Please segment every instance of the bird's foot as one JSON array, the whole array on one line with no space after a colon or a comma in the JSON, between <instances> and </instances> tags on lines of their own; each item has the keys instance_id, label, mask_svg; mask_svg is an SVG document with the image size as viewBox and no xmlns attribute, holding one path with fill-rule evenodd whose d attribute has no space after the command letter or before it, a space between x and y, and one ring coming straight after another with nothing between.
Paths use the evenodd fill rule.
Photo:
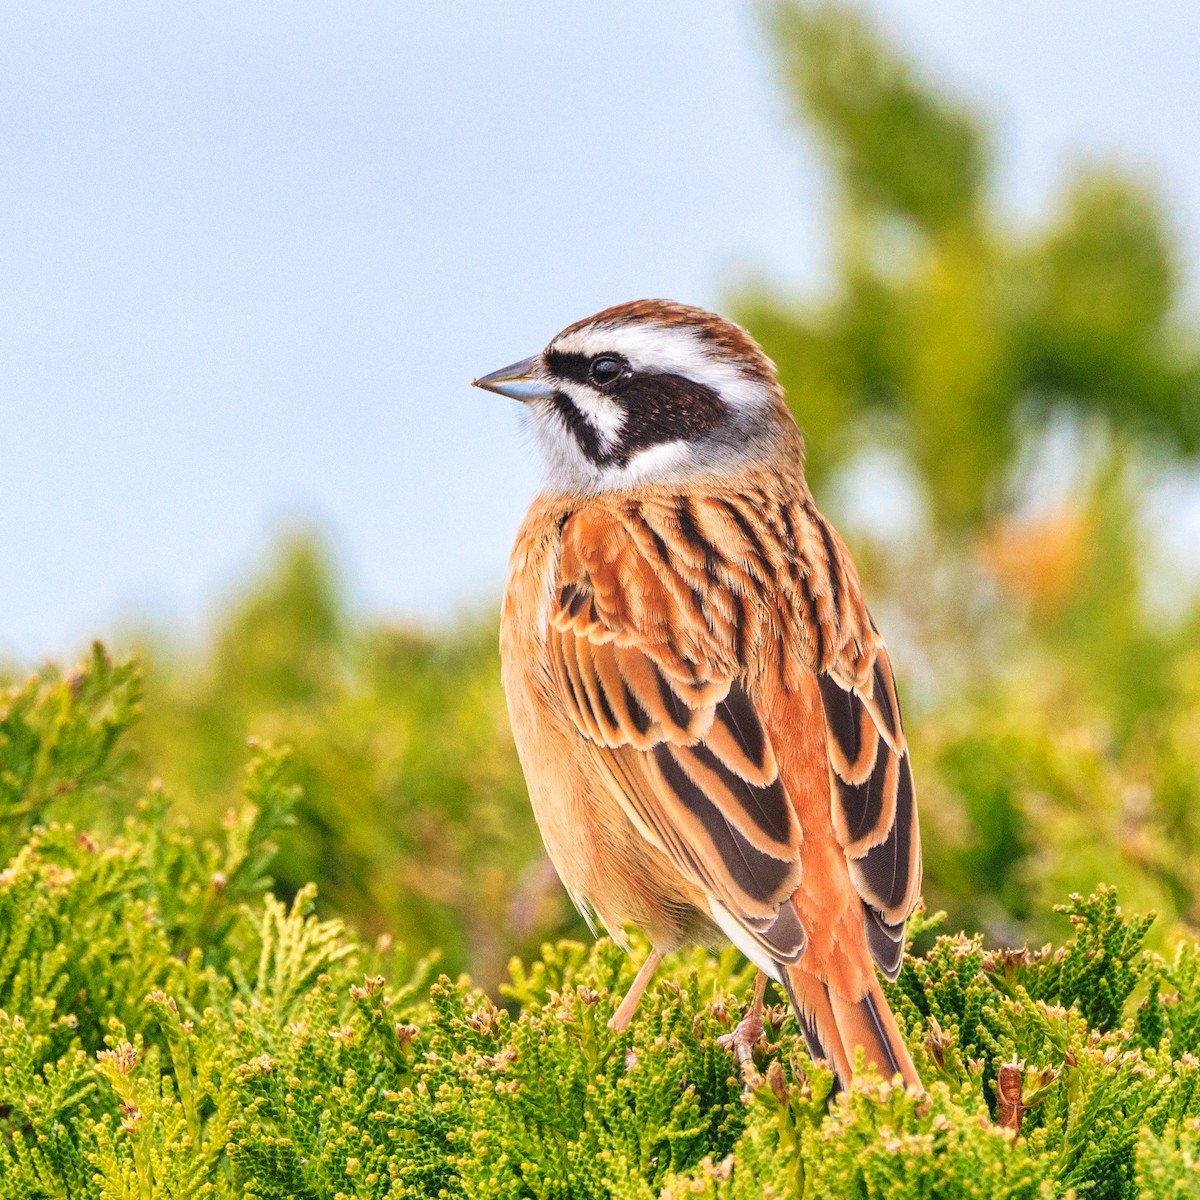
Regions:
<instances>
[{"instance_id":1,"label":"bird's foot","mask_svg":"<svg viewBox=\"0 0 1200 1200\"><path fill-rule=\"evenodd\" d=\"M764 1037L763 1013L761 1005L754 1004L733 1031L718 1038L718 1044L727 1049L731 1049L739 1065L741 1075L747 1090L754 1090L761 1085L761 1078L753 1062L753 1050Z\"/></svg>"}]
</instances>

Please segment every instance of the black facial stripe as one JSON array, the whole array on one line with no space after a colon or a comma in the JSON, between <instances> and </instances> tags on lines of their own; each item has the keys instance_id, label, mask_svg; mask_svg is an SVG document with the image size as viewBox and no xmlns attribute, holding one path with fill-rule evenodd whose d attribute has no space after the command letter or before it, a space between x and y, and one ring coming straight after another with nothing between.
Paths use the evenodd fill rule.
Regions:
<instances>
[{"instance_id":1,"label":"black facial stripe","mask_svg":"<svg viewBox=\"0 0 1200 1200\"><path fill-rule=\"evenodd\" d=\"M591 358L587 355L553 350L546 353L546 364L551 374L560 379L581 382L587 382Z\"/></svg>"},{"instance_id":2,"label":"black facial stripe","mask_svg":"<svg viewBox=\"0 0 1200 1200\"><path fill-rule=\"evenodd\" d=\"M602 447L597 430L579 409L575 405L567 393L559 391L554 394L551 402L556 412L566 428L575 438L585 456L592 462L599 466L606 465L614 460Z\"/></svg>"},{"instance_id":3,"label":"black facial stripe","mask_svg":"<svg viewBox=\"0 0 1200 1200\"><path fill-rule=\"evenodd\" d=\"M722 424L728 415L728 408L717 392L704 384L673 374L634 374L615 388L601 394L624 410L625 418L617 443L609 449L605 449L595 428L565 392L557 392L551 402L564 425L576 438L584 455L597 466L625 466L634 454L656 445L677 440L693 441ZM565 379L577 379L575 372L582 370L585 378L589 360L583 356L558 354L551 357L548 364L555 375Z\"/></svg>"}]
</instances>

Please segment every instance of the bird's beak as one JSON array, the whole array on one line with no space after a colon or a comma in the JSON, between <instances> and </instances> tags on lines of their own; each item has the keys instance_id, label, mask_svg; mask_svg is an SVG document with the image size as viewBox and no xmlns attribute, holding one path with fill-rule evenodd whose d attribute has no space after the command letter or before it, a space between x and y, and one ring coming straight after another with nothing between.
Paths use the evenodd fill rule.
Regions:
<instances>
[{"instance_id":1,"label":"bird's beak","mask_svg":"<svg viewBox=\"0 0 1200 1200\"><path fill-rule=\"evenodd\" d=\"M525 402L538 399L548 399L554 395L555 389L545 376L540 356L534 356L472 380L474 386Z\"/></svg>"}]
</instances>

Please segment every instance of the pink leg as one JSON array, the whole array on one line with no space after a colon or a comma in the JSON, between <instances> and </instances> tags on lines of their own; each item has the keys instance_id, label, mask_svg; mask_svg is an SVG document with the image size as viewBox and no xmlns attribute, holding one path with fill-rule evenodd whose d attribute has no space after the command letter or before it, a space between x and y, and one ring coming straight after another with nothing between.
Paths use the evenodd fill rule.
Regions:
<instances>
[{"instance_id":1,"label":"pink leg","mask_svg":"<svg viewBox=\"0 0 1200 1200\"><path fill-rule=\"evenodd\" d=\"M752 1055L753 1048L764 1035L763 1013L765 990L769 978L760 970L755 979L753 998L747 1014L732 1032L721 1037L718 1043L732 1049L743 1072L754 1070Z\"/></svg>"},{"instance_id":2,"label":"pink leg","mask_svg":"<svg viewBox=\"0 0 1200 1200\"><path fill-rule=\"evenodd\" d=\"M638 972L633 983L609 1022L609 1027L616 1032L621 1033L627 1029L643 993L653 977L664 956L656 950L652 950Z\"/></svg>"}]
</instances>

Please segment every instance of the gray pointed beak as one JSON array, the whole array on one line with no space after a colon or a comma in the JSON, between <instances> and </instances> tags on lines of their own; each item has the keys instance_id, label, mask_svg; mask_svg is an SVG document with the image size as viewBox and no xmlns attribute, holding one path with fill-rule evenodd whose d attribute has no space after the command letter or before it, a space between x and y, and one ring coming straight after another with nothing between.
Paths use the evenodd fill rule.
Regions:
<instances>
[{"instance_id":1,"label":"gray pointed beak","mask_svg":"<svg viewBox=\"0 0 1200 1200\"><path fill-rule=\"evenodd\" d=\"M525 402L538 399L548 399L554 395L556 389L545 377L540 356L534 356L472 380L474 386Z\"/></svg>"}]
</instances>

